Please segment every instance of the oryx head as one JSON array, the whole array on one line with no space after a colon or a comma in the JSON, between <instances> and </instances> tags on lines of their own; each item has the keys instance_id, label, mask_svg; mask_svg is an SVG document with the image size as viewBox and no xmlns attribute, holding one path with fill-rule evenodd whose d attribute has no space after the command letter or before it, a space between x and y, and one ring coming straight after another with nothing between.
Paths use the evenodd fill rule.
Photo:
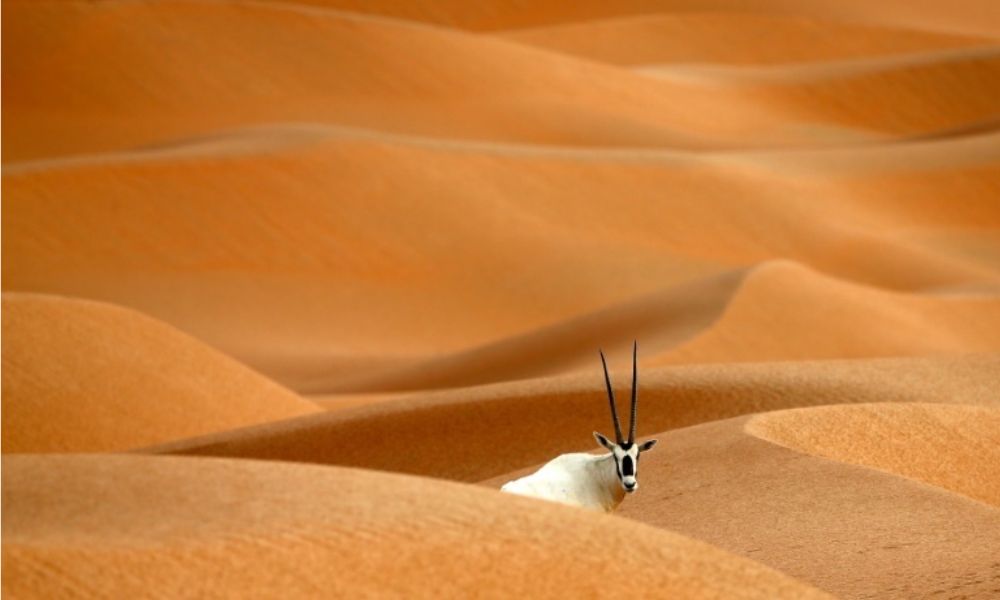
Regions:
<instances>
[{"instance_id":1,"label":"oryx head","mask_svg":"<svg viewBox=\"0 0 1000 600\"><path fill-rule=\"evenodd\" d=\"M610 451L615 458L618 477L625 491L630 493L638 489L637 474L638 461L640 453L649 450L655 445L657 440L653 439L639 444L635 444L636 424L637 390L637 369L636 362L637 344L633 345L633 360L630 425L628 439L624 441L617 414L615 399L604 355L600 352L616 438L616 443L612 443L607 437L595 431L594 436L598 443Z\"/></svg>"}]
</instances>

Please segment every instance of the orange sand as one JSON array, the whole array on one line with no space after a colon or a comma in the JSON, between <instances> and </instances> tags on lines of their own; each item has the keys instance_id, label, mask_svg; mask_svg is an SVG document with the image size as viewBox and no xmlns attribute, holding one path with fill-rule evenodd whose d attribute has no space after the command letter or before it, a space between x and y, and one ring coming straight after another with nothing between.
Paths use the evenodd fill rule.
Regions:
<instances>
[{"instance_id":1,"label":"orange sand","mask_svg":"<svg viewBox=\"0 0 1000 600\"><path fill-rule=\"evenodd\" d=\"M663 310L651 343L703 329L733 292L717 282L738 270L783 257L841 279L907 291L996 286L1000 276L996 261L954 243L978 234L989 249L997 236L984 225L998 218L998 203L988 201L995 181L996 138L947 140L860 150L712 156L622 156L436 145L325 132L274 150L244 152L245 142L237 139L221 149L14 170L5 177L4 269L8 288L92 297L137 308L200 337L287 385L312 392L358 390L358 380L377 379L449 353L482 352L481 348L587 316ZM509 293L499 294L483 273L503 272L514 282ZM646 327L601 327L626 340L645 335ZM572 351L579 356L611 341L592 338ZM481 383L481 369L466 369L463 383ZM326 189L341 189L337 202L325 196ZM677 311L675 301L702 309ZM973 302L989 311L992 297ZM545 374L536 368L514 376ZM546 361L570 361L547 353ZM929 298L922 305L951 303Z\"/></svg>"},{"instance_id":2,"label":"orange sand","mask_svg":"<svg viewBox=\"0 0 1000 600\"><path fill-rule=\"evenodd\" d=\"M1000 536L998 509L955 493L880 470L846 464L783 448L745 433L746 417L667 432L659 443L672 451L644 458L639 474L645 488L622 507L621 515L707 541L797 577L841 598L899 598L932 597L943 594L989 597L993 595L1000 570L990 540ZM910 405L901 405L893 411L900 419L896 432L919 430L908 416ZM912 461L927 463L932 449L912 447ZM978 428L968 439L974 444L988 443L990 433ZM960 413L964 407L942 407L938 413ZM951 444L947 453L967 454L959 445ZM863 437L865 432L855 429L855 436Z\"/></svg>"},{"instance_id":3,"label":"orange sand","mask_svg":"<svg viewBox=\"0 0 1000 600\"><path fill-rule=\"evenodd\" d=\"M873 404L857 406L825 406L775 412L757 416L747 423L748 432L768 441L805 453L895 473L960 493L994 505L1000 504L1000 407L966 406Z\"/></svg>"},{"instance_id":4,"label":"orange sand","mask_svg":"<svg viewBox=\"0 0 1000 600\"><path fill-rule=\"evenodd\" d=\"M625 0L621 2L276 0L272 2L9 0L2 3L2 290L3 592L16 597L220 596L593 597L602 596L915 598L1000 595L995 541L1000 538L1000 395L1000 6L994 0ZM640 350L639 434L661 440L642 462L640 489L611 517L496 493L495 488L563 452L591 450L593 429L610 432L597 348L608 354L619 396L625 397L632 340Z\"/></svg>"},{"instance_id":5,"label":"orange sand","mask_svg":"<svg viewBox=\"0 0 1000 600\"><path fill-rule=\"evenodd\" d=\"M875 5L864 0L757 0L751 4L741 0L627 0L611 3L594 0L580 0L569 5L559 0L513 0L501 3L495 2L470 3L459 0L444 0L433 3L413 3L390 0L281 0L291 4L305 4L356 11L472 29L493 30L620 18L624 16L663 13L689 13L726 11L741 14L750 13L815 16L835 22L843 20L854 22L884 24L911 29L965 33L978 32L983 35L1000 36L1000 10L992 0L956 0L946 3L935 0L888 0Z\"/></svg>"},{"instance_id":6,"label":"orange sand","mask_svg":"<svg viewBox=\"0 0 1000 600\"><path fill-rule=\"evenodd\" d=\"M1000 572L990 545L969 546L967 540L1000 536L996 509L944 490L953 490L995 504L998 468L996 459L998 407L901 403L825 406L770 412L661 433L658 449L641 460L641 479L651 481L635 499L623 505L621 515L703 539L796 576L841 597L907 598L932 596L941 589L972 597L991 595ZM487 486L497 486L521 471L488 480ZM890 472L940 486L936 487L895 476ZM795 453L768 442L792 448Z\"/></svg>"},{"instance_id":7,"label":"orange sand","mask_svg":"<svg viewBox=\"0 0 1000 600\"><path fill-rule=\"evenodd\" d=\"M540 463L558 454L593 447L591 431L611 428L599 359L593 358L598 367L585 373L496 384L407 397L398 401L315 415L171 443L154 449L161 452L332 464L393 471L474 482ZM804 406L851 403L900 402L1000 405L995 386L1000 367L1000 354L955 357L835 361L793 361L752 364L717 364L643 369L640 382L641 414L637 429L640 436L749 413ZM629 373L625 368L629 347L609 356L620 399L626 392ZM462 447L463 460L454 460L454 446ZM375 448L365 442L374 438L381 441Z\"/></svg>"},{"instance_id":8,"label":"orange sand","mask_svg":"<svg viewBox=\"0 0 1000 600\"><path fill-rule=\"evenodd\" d=\"M703 146L753 144L746 130L775 124L776 116L765 106L737 103L709 91L688 88L494 38L335 11L318 11L287 3L224 4L179 1L149 4L10 0L3 8L10 33L4 37L5 54L14 53L3 72L4 104L19 117L4 123L5 161L119 150L211 135L219 131L257 123L302 122L350 125L441 137L594 146ZM72 57L85 50L90 68L81 71ZM776 141L795 141L801 135L775 132Z\"/></svg>"},{"instance_id":9,"label":"orange sand","mask_svg":"<svg viewBox=\"0 0 1000 600\"><path fill-rule=\"evenodd\" d=\"M829 597L770 569L693 540L640 524L511 498L474 487L389 474L244 461L212 461L184 458L44 456L4 457L3 482L4 593L22 597L143 595L152 590L164 595L246 596L278 589L286 596L397 595L432 598L485 594L555 598L598 595L610 588L629 594L648 591L693 598L824 598ZM618 561L608 561L606 551L620 556Z\"/></svg>"},{"instance_id":10,"label":"orange sand","mask_svg":"<svg viewBox=\"0 0 1000 600\"><path fill-rule=\"evenodd\" d=\"M694 12L641 15L595 21L573 22L547 27L514 30L504 34L507 38L560 52L620 65L673 64L781 65L911 54L940 50L987 45L991 38L879 26L864 22L840 21L788 15L727 12Z\"/></svg>"},{"instance_id":11,"label":"orange sand","mask_svg":"<svg viewBox=\"0 0 1000 600\"><path fill-rule=\"evenodd\" d=\"M29 294L3 294L2 377L3 401L2 438L3 452L81 452L114 451L316 412L319 408L197 340L130 310L95 302Z\"/></svg>"}]
</instances>

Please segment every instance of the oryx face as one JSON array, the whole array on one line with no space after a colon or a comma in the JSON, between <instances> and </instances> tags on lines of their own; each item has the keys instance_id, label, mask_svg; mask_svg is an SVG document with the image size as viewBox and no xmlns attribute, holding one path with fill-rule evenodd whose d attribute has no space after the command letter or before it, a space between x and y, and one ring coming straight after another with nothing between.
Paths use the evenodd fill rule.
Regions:
<instances>
[{"instance_id":1,"label":"oryx face","mask_svg":"<svg viewBox=\"0 0 1000 600\"><path fill-rule=\"evenodd\" d=\"M594 435L597 442L611 452L616 462L617 475L624 490L628 493L634 492L638 487L637 475L640 453L647 451L655 445L657 440L649 440L640 444L635 443L637 397L637 366L636 362L637 344L633 345L633 377L631 397L631 409L629 435L627 441L623 438L617 413L614 395L603 352L600 353L604 372L616 437L616 443L611 442L607 437L595 431Z\"/></svg>"},{"instance_id":2,"label":"oryx face","mask_svg":"<svg viewBox=\"0 0 1000 600\"><path fill-rule=\"evenodd\" d=\"M613 454L616 462L617 475L625 492L631 493L638 489L638 483L637 479L639 458L641 453L650 449L656 444L657 440L653 439L640 444L625 442L620 445L613 443L600 433L594 432L595 439Z\"/></svg>"}]
</instances>

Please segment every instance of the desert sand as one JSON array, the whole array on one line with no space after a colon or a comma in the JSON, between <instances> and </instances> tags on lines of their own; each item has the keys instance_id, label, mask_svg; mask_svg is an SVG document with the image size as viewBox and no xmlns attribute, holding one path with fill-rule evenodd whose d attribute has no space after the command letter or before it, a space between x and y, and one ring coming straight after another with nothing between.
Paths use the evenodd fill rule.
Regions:
<instances>
[{"instance_id":1,"label":"desert sand","mask_svg":"<svg viewBox=\"0 0 1000 600\"><path fill-rule=\"evenodd\" d=\"M133 447L318 412L319 407L252 371L240 363L169 326L130 310L97 302L30 294L10 293L3 296L2 376L4 429L2 441L5 452L118 451Z\"/></svg>"},{"instance_id":2,"label":"desert sand","mask_svg":"<svg viewBox=\"0 0 1000 600\"><path fill-rule=\"evenodd\" d=\"M4 519L5 592L17 595L145 595L151 585L163 596L186 595L265 596L278 585L282 594L340 596L412 595L426 597L492 594L539 596L598 595L610 588L626 594L652 589L670 595L751 598L787 597L822 598L827 596L761 565L676 534L626 520L603 518L523 499L512 499L482 488L396 475L344 469L256 462L155 457L24 455L4 458L4 505L18 517ZM128 578L126 570L144 574ZM620 558L607 561L608 551Z\"/></svg>"},{"instance_id":3,"label":"desert sand","mask_svg":"<svg viewBox=\"0 0 1000 600\"><path fill-rule=\"evenodd\" d=\"M446 597L935 598L1000 596L1000 65L1000 7L984 0L863 2L859 0L666 0L614 2L408 2L332 0L102 2L7 0L2 6L2 306L3 592L14 597ZM640 463L640 489L612 516L499 493L497 488L565 452L596 451L591 431L611 432L598 348L607 353L619 399L627 397L632 341L639 344L639 436L660 442Z\"/></svg>"}]
</instances>

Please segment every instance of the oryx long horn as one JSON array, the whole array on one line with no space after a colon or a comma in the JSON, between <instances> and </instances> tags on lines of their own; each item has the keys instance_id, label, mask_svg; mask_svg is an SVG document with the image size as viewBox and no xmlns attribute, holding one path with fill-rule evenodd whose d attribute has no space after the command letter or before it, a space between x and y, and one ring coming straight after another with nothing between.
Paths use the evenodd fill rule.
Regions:
<instances>
[{"instance_id":1,"label":"oryx long horn","mask_svg":"<svg viewBox=\"0 0 1000 600\"><path fill-rule=\"evenodd\" d=\"M602 351L599 351L602 362L607 389L616 437L616 443L621 444L623 440L622 434L616 408L615 398L607 367L605 358Z\"/></svg>"},{"instance_id":2,"label":"oryx long horn","mask_svg":"<svg viewBox=\"0 0 1000 600\"><path fill-rule=\"evenodd\" d=\"M634 341L633 350L633 372L631 396L630 427L628 442L630 444L634 443L637 425L637 417L636 413L637 409L637 341Z\"/></svg>"}]
</instances>

